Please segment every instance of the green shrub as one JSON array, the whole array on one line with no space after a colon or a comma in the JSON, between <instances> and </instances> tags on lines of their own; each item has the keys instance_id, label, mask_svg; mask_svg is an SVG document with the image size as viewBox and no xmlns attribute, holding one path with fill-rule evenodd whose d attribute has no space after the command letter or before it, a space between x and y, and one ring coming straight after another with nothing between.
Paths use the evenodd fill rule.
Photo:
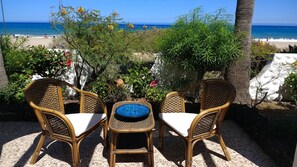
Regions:
<instances>
[{"instance_id":1,"label":"green shrub","mask_svg":"<svg viewBox=\"0 0 297 167\"><path fill-rule=\"evenodd\" d=\"M24 47L24 44L27 40L27 38L22 37L16 38L14 42L12 41L10 36L6 35L2 35L1 37L0 35L0 45L2 50L2 54L5 55L9 52L19 49Z\"/></svg>"},{"instance_id":2,"label":"green shrub","mask_svg":"<svg viewBox=\"0 0 297 167\"><path fill-rule=\"evenodd\" d=\"M197 75L197 79L201 79L206 71L221 70L227 67L230 63L241 55L241 46L239 38L233 32L233 28L228 19L228 15L226 15L220 10L215 14L202 16L199 8L193 10L190 14L180 17L176 23L172 27L172 28L165 32L160 39L158 43L163 60L176 64L182 69L196 71Z\"/></svg>"},{"instance_id":3,"label":"green shrub","mask_svg":"<svg viewBox=\"0 0 297 167\"><path fill-rule=\"evenodd\" d=\"M146 93L150 86L150 84L153 80L153 77L148 67L142 66L141 64L137 64L128 69L128 74L123 75L123 79L125 84L127 85L128 89L130 89L132 99L133 98L141 98L145 97Z\"/></svg>"},{"instance_id":4,"label":"green shrub","mask_svg":"<svg viewBox=\"0 0 297 167\"><path fill-rule=\"evenodd\" d=\"M21 87L19 84L15 83L10 83L5 87L0 89L0 104L21 104L25 102L24 94L23 91L24 86ZM29 82L25 82L21 85L24 85Z\"/></svg>"},{"instance_id":5,"label":"green shrub","mask_svg":"<svg viewBox=\"0 0 297 167\"><path fill-rule=\"evenodd\" d=\"M262 69L265 65L266 65L267 61L272 60L271 54L279 52L278 48L277 48L274 46L264 42L260 41L254 41L252 42L251 51L251 78L255 77Z\"/></svg>"},{"instance_id":6,"label":"green shrub","mask_svg":"<svg viewBox=\"0 0 297 167\"><path fill-rule=\"evenodd\" d=\"M106 70L108 66L115 64L119 64L123 62L127 59L126 56L127 48L130 41L129 36L130 30L134 28L134 24L128 24L125 30L120 28L118 23L122 20L117 12L113 12L113 13L107 16L102 16L98 10L88 10L81 7L76 9L72 7L61 6L58 12L52 15L51 20L52 25L58 32L58 33L62 33L62 38L68 43L71 48L76 50L79 57L82 58L83 63L77 64L78 76L78 80L80 78L81 70L85 67L82 67L86 64L91 67L93 72L91 80L96 78L102 74ZM63 26L63 31L59 32L58 26Z\"/></svg>"},{"instance_id":7,"label":"green shrub","mask_svg":"<svg viewBox=\"0 0 297 167\"><path fill-rule=\"evenodd\" d=\"M148 88L145 96L145 99L150 102L161 102L168 92L169 91L156 86L155 86L153 87Z\"/></svg>"},{"instance_id":8,"label":"green shrub","mask_svg":"<svg viewBox=\"0 0 297 167\"><path fill-rule=\"evenodd\" d=\"M285 86L288 88L288 91L290 95L291 100L295 101L296 103L297 101L297 73L295 72L291 72L287 78L285 78L284 85ZM293 67L295 70L296 71L297 69L297 60L294 64L293 62Z\"/></svg>"},{"instance_id":9,"label":"green shrub","mask_svg":"<svg viewBox=\"0 0 297 167\"><path fill-rule=\"evenodd\" d=\"M132 37L129 38L133 39L130 44L128 48L132 50L132 52L146 52L155 53L159 52L158 49L157 42L159 37L166 32L167 29L160 29L155 28L148 30L144 29L140 31L138 31L131 33Z\"/></svg>"},{"instance_id":10,"label":"green shrub","mask_svg":"<svg viewBox=\"0 0 297 167\"><path fill-rule=\"evenodd\" d=\"M91 91L98 94L103 100L105 102L115 102L119 101L128 100L130 97L129 91L124 87L122 86L117 86L113 81L104 79L104 77L93 82L89 85L88 86Z\"/></svg>"},{"instance_id":11,"label":"green shrub","mask_svg":"<svg viewBox=\"0 0 297 167\"><path fill-rule=\"evenodd\" d=\"M42 46L23 46L25 40L18 39L13 43L9 37L3 36L0 43L3 53L5 65L6 72L9 77L9 85L1 90L0 100L4 103L20 103L24 102L24 96L23 92L25 87L31 81L33 74L38 74L44 77L54 77L58 76L63 73L64 70L66 70L66 66L67 60L71 60L69 56L64 56L62 51L49 50Z\"/></svg>"},{"instance_id":12,"label":"green shrub","mask_svg":"<svg viewBox=\"0 0 297 167\"><path fill-rule=\"evenodd\" d=\"M4 55L6 69L9 76L14 74L14 73L31 75L35 74L39 74L43 77L55 77L61 75L66 69L66 63L68 58L65 56L63 56L63 52L54 50L49 50L43 46L33 46L23 49L11 50Z\"/></svg>"}]
</instances>

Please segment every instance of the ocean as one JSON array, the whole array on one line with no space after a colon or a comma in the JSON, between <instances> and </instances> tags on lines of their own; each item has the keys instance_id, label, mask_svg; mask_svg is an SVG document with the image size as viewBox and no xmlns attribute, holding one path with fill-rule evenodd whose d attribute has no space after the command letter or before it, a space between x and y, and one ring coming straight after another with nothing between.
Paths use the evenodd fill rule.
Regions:
<instances>
[{"instance_id":1,"label":"ocean","mask_svg":"<svg viewBox=\"0 0 297 167\"><path fill-rule=\"evenodd\" d=\"M20 22L9 22L5 24L6 32L7 34L14 35L36 36L40 36L49 35L53 36L54 35L59 35L59 33L55 31L52 27L50 23L40 23ZM253 25L252 28L252 38L257 39L291 39L297 40L297 26L286 26L266 25ZM149 29L154 27L159 28L168 28L172 25L166 24L145 24L148 28ZM2 21L0 24L0 34L4 34L4 27ZM141 29L144 24L135 24L135 28L137 29ZM125 27L125 25L120 25L121 27Z\"/></svg>"}]
</instances>

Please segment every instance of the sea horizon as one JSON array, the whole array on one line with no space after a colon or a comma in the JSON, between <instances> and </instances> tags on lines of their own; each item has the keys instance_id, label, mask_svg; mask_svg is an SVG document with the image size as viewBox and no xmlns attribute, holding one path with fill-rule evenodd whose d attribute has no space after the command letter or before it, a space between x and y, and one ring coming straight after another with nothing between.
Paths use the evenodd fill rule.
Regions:
<instances>
[{"instance_id":1,"label":"sea horizon","mask_svg":"<svg viewBox=\"0 0 297 167\"><path fill-rule=\"evenodd\" d=\"M297 40L297 25L291 24L278 24L256 23L252 25L252 39L274 39L293 40ZM47 35L48 36L57 36L62 34L59 33L52 28L51 23L47 22L37 22L31 21L33 22L6 22L5 24L6 34L10 35L19 36L26 36L35 37ZM142 29L143 25L147 25L148 29L157 28L169 28L173 25L169 23L153 23L138 22L134 23L136 29ZM0 22L0 34L4 34L4 27L2 22ZM120 28L125 28L125 24L120 24ZM62 28L58 30L62 31Z\"/></svg>"}]
</instances>

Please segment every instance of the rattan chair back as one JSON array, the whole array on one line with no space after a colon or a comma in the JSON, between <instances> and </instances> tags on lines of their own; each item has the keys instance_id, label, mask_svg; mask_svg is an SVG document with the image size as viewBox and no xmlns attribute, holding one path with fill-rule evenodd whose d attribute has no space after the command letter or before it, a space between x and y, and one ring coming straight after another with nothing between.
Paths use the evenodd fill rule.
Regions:
<instances>
[{"instance_id":1,"label":"rattan chair back","mask_svg":"<svg viewBox=\"0 0 297 167\"><path fill-rule=\"evenodd\" d=\"M161 112L163 113L174 112L185 112L185 100L183 94L179 92L175 92L175 91L167 94L165 98L163 100L161 104Z\"/></svg>"},{"instance_id":2,"label":"rattan chair back","mask_svg":"<svg viewBox=\"0 0 297 167\"><path fill-rule=\"evenodd\" d=\"M203 89L202 87L201 98L201 110L205 110L211 108L217 107L222 105L228 102L232 103L235 97L235 89L233 85L227 81L226 80L218 79L210 79L208 80L204 80L202 83Z\"/></svg>"},{"instance_id":3,"label":"rattan chair back","mask_svg":"<svg viewBox=\"0 0 297 167\"><path fill-rule=\"evenodd\" d=\"M25 91L25 97L28 103L33 103L37 106L59 111L64 114L64 105L62 93L62 88L61 86L62 82L58 80L50 79L42 79L40 80L35 80Z\"/></svg>"},{"instance_id":4,"label":"rattan chair back","mask_svg":"<svg viewBox=\"0 0 297 167\"><path fill-rule=\"evenodd\" d=\"M202 84L203 88L201 94L201 101L200 112L212 108L225 105L225 107L220 109L219 116L217 122L217 126L221 126L220 125L224 119L224 118L229 107L234 100L236 95L236 91L235 88L229 81L220 79L210 79L208 80L204 80Z\"/></svg>"}]
</instances>

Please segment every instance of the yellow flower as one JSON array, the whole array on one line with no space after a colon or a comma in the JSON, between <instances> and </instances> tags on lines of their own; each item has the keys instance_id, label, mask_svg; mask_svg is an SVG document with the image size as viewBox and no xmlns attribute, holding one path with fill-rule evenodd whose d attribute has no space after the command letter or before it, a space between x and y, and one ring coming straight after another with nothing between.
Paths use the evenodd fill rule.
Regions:
<instances>
[{"instance_id":1,"label":"yellow flower","mask_svg":"<svg viewBox=\"0 0 297 167\"><path fill-rule=\"evenodd\" d=\"M133 29L134 27L135 26L131 23L129 23L127 27Z\"/></svg>"},{"instance_id":2,"label":"yellow flower","mask_svg":"<svg viewBox=\"0 0 297 167\"><path fill-rule=\"evenodd\" d=\"M67 11L64 7L61 12L62 17L63 16L67 15Z\"/></svg>"},{"instance_id":3,"label":"yellow flower","mask_svg":"<svg viewBox=\"0 0 297 167\"><path fill-rule=\"evenodd\" d=\"M118 12L114 11L116 12L114 12L111 14L115 17L118 16Z\"/></svg>"},{"instance_id":4,"label":"yellow flower","mask_svg":"<svg viewBox=\"0 0 297 167\"><path fill-rule=\"evenodd\" d=\"M84 8L83 7L79 7L77 11L77 12L82 13L84 12Z\"/></svg>"},{"instance_id":5,"label":"yellow flower","mask_svg":"<svg viewBox=\"0 0 297 167\"><path fill-rule=\"evenodd\" d=\"M113 30L114 28L115 27L111 24L109 24L108 27L109 30Z\"/></svg>"}]
</instances>

